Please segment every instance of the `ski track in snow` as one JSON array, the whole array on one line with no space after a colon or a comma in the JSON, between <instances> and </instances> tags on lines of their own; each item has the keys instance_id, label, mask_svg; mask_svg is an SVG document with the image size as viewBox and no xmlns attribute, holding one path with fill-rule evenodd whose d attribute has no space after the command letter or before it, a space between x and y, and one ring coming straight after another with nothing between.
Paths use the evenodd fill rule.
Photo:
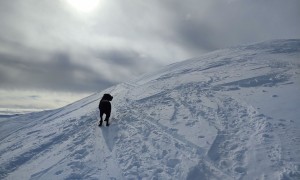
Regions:
<instances>
[{"instance_id":1,"label":"ski track in snow","mask_svg":"<svg viewBox=\"0 0 300 180\"><path fill-rule=\"evenodd\" d=\"M98 102L103 92L98 93L57 110L29 114L1 121L0 145L0 179L190 179L274 179L293 180L300 179L300 124L297 113L292 109L299 106L297 93L286 94L286 91L299 92L300 44L299 40L285 40L240 47L213 52L199 58L170 65L152 74L148 74L130 82L120 84L104 91L114 95L112 116L110 126L97 127L99 117ZM276 103L284 103L282 95L294 100L288 108L292 110L278 114L272 107L277 107Z\"/></svg>"}]
</instances>

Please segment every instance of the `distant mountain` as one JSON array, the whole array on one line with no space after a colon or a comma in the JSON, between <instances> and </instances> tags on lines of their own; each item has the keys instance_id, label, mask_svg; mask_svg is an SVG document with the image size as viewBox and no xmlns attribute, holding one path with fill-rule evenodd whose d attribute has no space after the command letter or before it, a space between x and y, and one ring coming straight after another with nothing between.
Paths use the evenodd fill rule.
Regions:
<instances>
[{"instance_id":1,"label":"distant mountain","mask_svg":"<svg viewBox=\"0 0 300 180\"><path fill-rule=\"evenodd\" d=\"M170 65L129 82L123 83L56 110L23 115L0 121L0 179L166 179L269 179L300 180L300 174L300 92L300 40L276 40L215 51L199 57ZM111 123L109 127L97 127L99 118L98 103L104 93L110 93L114 96Z\"/></svg>"},{"instance_id":2,"label":"distant mountain","mask_svg":"<svg viewBox=\"0 0 300 180\"><path fill-rule=\"evenodd\" d=\"M0 118L8 118L18 116L21 114L10 114L8 115L4 114L0 114Z\"/></svg>"}]
</instances>

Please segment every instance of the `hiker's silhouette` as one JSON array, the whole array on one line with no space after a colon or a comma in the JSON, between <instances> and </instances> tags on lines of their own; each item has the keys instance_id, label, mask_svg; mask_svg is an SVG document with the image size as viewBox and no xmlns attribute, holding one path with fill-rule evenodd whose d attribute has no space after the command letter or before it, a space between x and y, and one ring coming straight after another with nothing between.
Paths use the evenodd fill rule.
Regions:
<instances>
[{"instance_id":1,"label":"hiker's silhouette","mask_svg":"<svg viewBox=\"0 0 300 180\"><path fill-rule=\"evenodd\" d=\"M106 116L104 121L106 121L106 126L109 126L109 120L111 112L111 105L110 100L111 102L113 98L114 97L109 94L104 94L101 100L100 101L99 105L100 115L100 119L99 126L102 126L103 120L103 114L107 115Z\"/></svg>"}]
</instances>

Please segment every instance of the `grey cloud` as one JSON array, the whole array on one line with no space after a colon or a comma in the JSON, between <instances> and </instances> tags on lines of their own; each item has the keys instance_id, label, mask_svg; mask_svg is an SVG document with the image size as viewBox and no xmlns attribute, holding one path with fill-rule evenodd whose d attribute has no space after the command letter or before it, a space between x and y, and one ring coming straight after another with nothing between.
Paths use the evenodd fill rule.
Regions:
<instances>
[{"instance_id":1,"label":"grey cloud","mask_svg":"<svg viewBox=\"0 0 300 180\"><path fill-rule=\"evenodd\" d=\"M150 71L164 64L201 55L204 52L245 43L283 38L300 38L300 0L251 1L245 0L206 0L162 0L145 1L135 0L127 0L107 1L105 6L91 18L81 17L71 13L65 6L63 1L40 1L2 0L0 4L0 78L1 88L10 89L14 88L25 89L48 89L58 91L98 91L119 82L128 80L134 76ZM109 65L111 75L104 74L104 70L100 65L95 68L93 64L102 64ZM81 59L87 59L88 63L84 64Z\"/></svg>"},{"instance_id":2,"label":"grey cloud","mask_svg":"<svg viewBox=\"0 0 300 180\"><path fill-rule=\"evenodd\" d=\"M163 1L162 3L172 18L169 18L168 30L170 30L170 35L164 36L167 40L178 44L189 53L191 57L196 56L202 52L233 46L245 43L251 43L259 41L263 41L273 39L277 39L300 38L300 22L297 17L300 17L300 1L294 0L280 1L282 0L266 1L229 0L219 1L204 1L188 0L186 1Z\"/></svg>"},{"instance_id":3,"label":"grey cloud","mask_svg":"<svg viewBox=\"0 0 300 180\"><path fill-rule=\"evenodd\" d=\"M109 87L119 82L114 79L125 75L117 71L120 69L125 69L130 73L126 75L131 78L135 75L141 74L145 71L145 67L152 68L159 66L156 62L155 64L152 59L148 57L139 57L141 55L133 50L111 49L99 52L95 51L89 51L90 57L94 57L98 60L91 61L85 65L80 64L71 58L72 54L64 52L57 52L45 53L28 49L24 46L24 50L20 47L21 52L27 50L27 55L22 56L11 54L0 53L0 79L1 89L29 89L33 90L38 89L55 91L78 92L95 92ZM107 77L104 73L105 67L101 67L95 68L97 61L105 61L110 65L112 73L115 77ZM38 58L41 58L45 56L47 58L39 61Z\"/></svg>"},{"instance_id":4,"label":"grey cloud","mask_svg":"<svg viewBox=\"0 0 300 180\"><path fill-rule=\"evenodd\" d=\"M214 29L207 24L203 23L187 21L181 23L178 28L177 30L180 38L179 38L182 44L185 44L185 47L190 48L190 49L195 51L199 51L199 49L206 51L210 51L218 49L221 46L214 42L213 43L211 36L215 36L217 34L214 34Z\"/></svg>"},{"instance_id":5,"label":"grey cloud","mask_svg":"<svg viewBox=\"0 0 300 180\"><path fill-rule=\"evenodd\" d=\"M46 90L58 91L77 92L93 92L110 86L115 83L107 79L101 78L101 73L93 72L89 68L72 63L68 55L63 53L57 53L52 56L51 60L44 62L36 62L26 59L15 59L12 56L0 55L0 68L2 76L0 84L2 89L29 89L33 90L37 89Z\"/></svg>"},{"instance_id":6,"label":"grey cloud","mask_svg":"<svg viewBox=\"0 0 300 180\"><path fill-rule=\"evenodd\" d=\"M118 64L124 66L134 66L137 62L140 57L139 53L135 51L127 49L112 49L108 50L103 50L100 52L98 52L98 56L99 58L111 61L112 64Z\"/></svg>"},{"instance_id":7,"label":"grey cloud","mask_svg":"<svg viewBox=\"0 0 300 180\"><path fill-rule=\"evenodd\" d=\"M117 48L115 49L101 50L98 52L93 52L98 58L108 62L112 66L121 67L127 69L131 71L133 75L138 75L143 73L148 69L146 68L153 69L163 65L162 64L158 62L156 62L154 58L140 53L135 50L126 48L122 49Z\"/></svg>"}]
</instances>

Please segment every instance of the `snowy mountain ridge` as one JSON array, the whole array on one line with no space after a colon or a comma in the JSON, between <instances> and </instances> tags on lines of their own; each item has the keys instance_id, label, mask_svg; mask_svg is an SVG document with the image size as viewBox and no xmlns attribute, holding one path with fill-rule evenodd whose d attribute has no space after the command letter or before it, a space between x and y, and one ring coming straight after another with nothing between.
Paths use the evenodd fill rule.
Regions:
<instances>
[{"instance_id":1,"label":"snowy mountain ridge","mask_svg":"<svg viewBox=\"0 0 300 180\"><path fill-rule=\"evenodd\" d=\"M215 51L199 57L167 66L155 72L147 74L129 82L120 84L64 107L56 110L29 114L0 121L0 179L190 179L300 179L300 109L300 40L276 40ZM99 117L98 102L104 93L110 93L114 96L111 126L98 128L97 123Z\"/></svg>"}]
</instances>

